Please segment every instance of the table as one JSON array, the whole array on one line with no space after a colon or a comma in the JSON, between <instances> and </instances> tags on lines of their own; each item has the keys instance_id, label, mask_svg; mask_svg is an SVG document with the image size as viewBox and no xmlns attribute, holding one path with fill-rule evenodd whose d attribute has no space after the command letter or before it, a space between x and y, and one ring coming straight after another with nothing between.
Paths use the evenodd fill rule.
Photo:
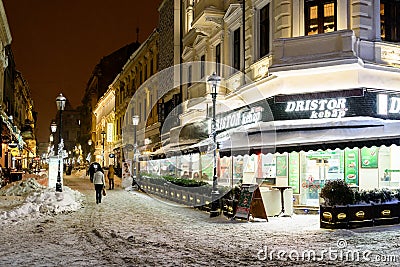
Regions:
<instances>
[{"instance_id":1,"label":"table","mask_svg":"<svg viewBox=\"0 0 400 267\"><path fill-rule=\"evenodd\" d=\"M284 202L284 195L283 195L285 190L287 189L291 189L293 187L289 186L272 186L272 188L280 190L281 200L281 210L279 214L274 216L277 217L291 217L290 215L286 215L285 213Z\"/></svg>"}]
</instances>

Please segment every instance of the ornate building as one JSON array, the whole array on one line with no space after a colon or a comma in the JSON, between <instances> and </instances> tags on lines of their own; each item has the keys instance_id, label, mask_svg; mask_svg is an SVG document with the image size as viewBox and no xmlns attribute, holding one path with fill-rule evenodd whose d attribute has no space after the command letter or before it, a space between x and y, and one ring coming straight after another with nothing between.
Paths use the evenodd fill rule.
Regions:
<instances>
[{"instance_id":1,"label":"ornate building","mask_svg":"<svg viewBox=\"0 0 400 267\"><path fill-rule=\"evenodd\" d=\"M157 112L157 85L151 82L151 77L156 73L158 69L159 49L158 45L159 39L159 33L155 29L146 40L131 56L124 66L122 70L110 86L111 90L115 91L115 127L114 148L117 165L121 164L121 160L125 160L125 156L124 150L129 154L128 159L133 157L133 151L128 144L132 145L134 141L132 122L132 117L135 115L139 116L139 124L137 127L137 132L138 140L141 140L138 145L143 153L146 151L151 151L157 146L159 146L159 137L160 125Z\"/></svg>"}]
</instances>

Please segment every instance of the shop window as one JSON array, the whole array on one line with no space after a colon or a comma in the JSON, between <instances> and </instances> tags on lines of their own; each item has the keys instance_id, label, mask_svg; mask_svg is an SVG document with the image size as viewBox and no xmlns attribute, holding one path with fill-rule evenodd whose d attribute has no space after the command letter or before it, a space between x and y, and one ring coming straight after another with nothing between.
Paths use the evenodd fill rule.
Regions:
<instances>
[{"instance_id":1,"label":"shop window","mask_svg":"<svg viewBox=\"0 0 400 267\"><path fill-rule=\"evenodd\" d=\"M400 187L400 170L398 162L398 158L400 157L400 147L395 145L390 146L392 147L387 147L383 146L379 148L378 170L379 172L379 188L390 188L394 189Z\"/></svg>"},{"instance_id":2,"label":"shop window","mask_svg":"<svg viewBox=\"0 0 400 267\"><path fill-rule=\"evenodd\" d=\"M319 1L315 0L305 0L305 35L311 35L325 33L335 31L337 30L337 22L336 0L323 0Z\"/></svg>"},{"instance_id":3,"label":"shop window","mask_svg":"<svg viewBox=\"0 0 400 267\"><path fill-rule=\"evenodd\" d=\"M380 7L380 17L381 39L385 41L389 41L398 42L400 41L400 0L381 0Z\"/></svg>"},{"instance_id":4,"label":"shop window","mask_svg":"<svg viewBox=\"0 0 400 267\"><path fill-rule=\"evenodd\" d=\"M260 58L266 55L270 52L270 15L269 17L270 4L268 4L260 10L260 25L259 23L260 31L259 41L260 53Z\"/></svg>"}]
</instances>

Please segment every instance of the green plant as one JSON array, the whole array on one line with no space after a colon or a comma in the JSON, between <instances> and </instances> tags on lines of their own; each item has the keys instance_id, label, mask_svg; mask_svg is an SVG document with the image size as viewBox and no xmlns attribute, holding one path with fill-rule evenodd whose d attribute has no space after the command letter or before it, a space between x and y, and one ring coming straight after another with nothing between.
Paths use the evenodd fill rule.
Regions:
<instances>
[{"instance_id":1,"label":"green plant","mask_svg":"<svg viewBox=\"0 0 400 267\"><path fill-rule=\"evenodd\" d=\"M396 198L399 202L400 200L400 189L395 189L393 196L393 198Z\"/></svg>"},{"instance_id":2,"label":"green plant","mask_svg":"<svg viewBox=\"0 0 400 267\"><path fill-rule=\"evenodd\" d=\"M397 198L396 194L399 194L400 197L400 192L396 193L397 190L393 191L383 188L384 189L363 190L354 192L354 202L355 204L364 203L382 203L389 202Z\"/></svg>"},{"instance_id":3,"label":"green plant","mask_svg":"<svg viewBox=\"0 0 400 267\"><path fill-rule=\"evenodd\" d=\"M352 189L342 180L333 180L327 182L321 191L320 196L324 199L325 205L329 206L342 205L354 204L354 193Z\"/></svg>"}]
</instances>

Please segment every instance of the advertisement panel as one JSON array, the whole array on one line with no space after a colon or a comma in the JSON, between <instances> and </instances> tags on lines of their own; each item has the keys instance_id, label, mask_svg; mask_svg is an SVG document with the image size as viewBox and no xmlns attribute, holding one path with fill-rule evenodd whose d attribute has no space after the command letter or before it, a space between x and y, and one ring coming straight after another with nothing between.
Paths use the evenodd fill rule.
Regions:
<instances>
[{"instance_id":1,"label":"advertisement panel","mask_svg":"<svg viewBox=\"0 0 400 267\"><path fill-rule=\"evenodd\" d=\"M352 149L346 148L345 151L345 182L350 185L357 185L358 187L359 182L358 165L359 163L358 148L354 148Z\"/></svg>"},{"instance_id":2,"label":"advertisement panel","mask_svg":"<svg viewBox=\"0 0 400 267\"><path fill-rule=\"evenodd\" d=\"M378 147L373 147L369 148L363 147L361 150L361 167L364 168L378 168Z\"/></svg>"}]
</instances>

